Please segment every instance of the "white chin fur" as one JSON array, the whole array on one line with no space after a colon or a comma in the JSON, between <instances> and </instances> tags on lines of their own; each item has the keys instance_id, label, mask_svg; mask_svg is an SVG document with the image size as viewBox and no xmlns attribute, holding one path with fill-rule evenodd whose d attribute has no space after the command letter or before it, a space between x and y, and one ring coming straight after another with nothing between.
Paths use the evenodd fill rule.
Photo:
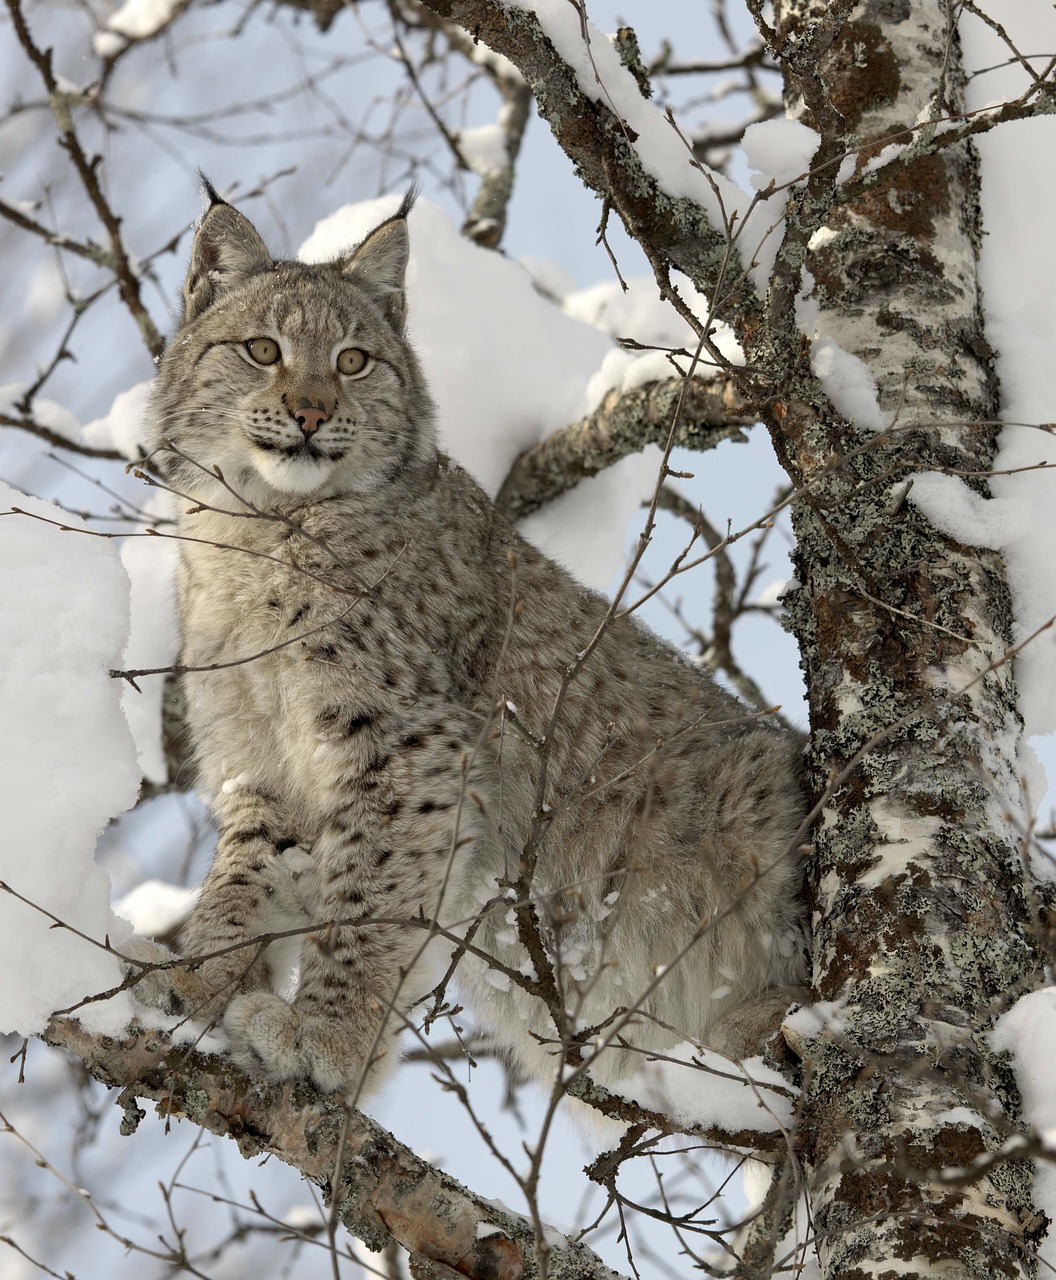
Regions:
<instances>
[{"instance_id":1,"label":"white chin fur","mask_svg":"<svg viewBox=\"0 0 1056 1280\"><path fill-rule=\"evenodd\" d=\"M321 487L332 474L333 463L321 459L276 457L269 454L260 454L253 459L257 469L268 484L279 491L299 495L307 494Z\"/></svg>"}]
</instances>

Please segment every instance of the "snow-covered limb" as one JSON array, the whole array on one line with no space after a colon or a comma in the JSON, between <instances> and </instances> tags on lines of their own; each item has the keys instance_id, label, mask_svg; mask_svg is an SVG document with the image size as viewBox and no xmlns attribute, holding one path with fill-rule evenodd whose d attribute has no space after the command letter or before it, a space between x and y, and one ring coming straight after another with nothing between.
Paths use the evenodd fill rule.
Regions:
<instances>
[{"instance_id":1,"label":"snow-covered limb","mask_svg":"<svg viewBox=\"0 0 1056 1280\"><path fill-rule=\"evenodd\" d=\"M453 21L515 63L531 87L539 109L585 183L617 211L629 231L663 271L669 263L684 272L702 291L723 296L723 316L732 324L759 313L759 300L745 273L740 252L730 244L729 228L722 223L748 201L722 176L704 175L690 148L654 105L642 98L637 81L602 36L574 65L552 43L554 21L567 26L567 14L578 31L579 17L573 5L545 5L545 25L533 11L496 0L423 0L424 7L446 20ZM614 61L600 89L586 68L604 52ZM649 150L651 164L662 151L663 182L647 166L644 151ZM635 146L644 127L648 131L650 148ZM658 123L664 135L653 132Z\"/></svg>"},{"instance_id":2,"label":"snow-covered limb","mask_svg":"<svg viewBox=\"0 0 1056 1280\"><path fill-rule=\"evenodd\" d=\"M153 1099L163 1117L188 1120L217 1135L234 1139L246 1159L270 1152L322 1188L330 1201L339 1200L338 1219L370 1248L380 1249L395 1238L419 1265L419 1276L456 1275L473 1280L531 1280L540 1274L538 1246L527 1219L471 1192L415 1154L368 1118L305 1085L265 1086L249 1082L228 1060L173 1046L163 1032L139 1030L123 1041L92 1035L71 1019L55 1019L50 1024L44 1039L77 1055L100 1082L123 1090L117 1100L126 1113L121 1131L131 1134L145 1114L136 1104L137 1097ZM546 1229L546 1273L554 1280L621 1280L590 1249Z\"/></svg>"},{"instance_id":3,"label":"snow-covered limb","mask_svg":"<svg viewBox=\"0 0 1056 1280\"><path fill-rule=\"evenodd\" d=\"M742 428L757 420L730 378L720 374L716 377L693 377L684 382L674 377L625 390L613 388L594 411L522 452L514 463L495 501L510 519L521 519L590 476L650 444L666 445L684 384L685 388L675 444L703 452L723 440L740 438Z\"/></svg>"},{"instance_id":4,"label":"snow-covered limb","mask_svg":"<svg viewBox=\"0 0 1056 1280\"><path fill-rule=\"evenodd\" d=\"M450 26L447 31L453 45L487 74L500 94L502 102L496 123L473 131L462 131L459 137L460 148L470 167L481 175L481 183L462 230L476 243L495 248L502 240L513 185L516 162L533 103L530 89L512 63L470 39L458 27Z\"/></svg>"},{"instance_id":5,"label":"snow-covered limb","mask_svg":"<svg viewBox=\"0 0 1056 1280\"><path fill-rule=\"evenodd\" d=\"M91 457L119 462L123 456L115 450L104 448L97 448L66 436L32 415L22 414L14 414L0 410L0 426L20 429L38 437L54 447Z\"/></svg>"}]
</instances>

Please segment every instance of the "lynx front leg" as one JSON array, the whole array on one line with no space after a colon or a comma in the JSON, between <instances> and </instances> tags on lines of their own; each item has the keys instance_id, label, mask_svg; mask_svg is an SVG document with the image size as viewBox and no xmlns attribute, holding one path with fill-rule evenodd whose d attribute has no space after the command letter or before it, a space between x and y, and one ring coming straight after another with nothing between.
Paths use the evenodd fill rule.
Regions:
<instances>
[{"instance_id":1,"label":"lynx front leg","mask_svg":"<svg viewBox=\"0 0 1056 1280\"><path fill-rule=\"evenodd\" d=\"M271 931L298 926L307 920L299 900L295 874L283 852L295 842L281 803L261 787L240 783L219 795L213 806L220 829L215 859L181 940L181 950L189 965L169 971L173 1011L208 1017L220 1011L236 991L267 986L264 935Z\"/></svg>"},{"instance_id":2,"label":"lynx front leg","mask_svg":"<svg viewBox=\"0 0 1056 1280\"><path fill-rule=\"evenodd\" d=\"M428 942L425 930L374 925L368 919L358 932L375 932L375 942L386 950L382 964L365 963L361 938L349 944L350 926L323 930L309 936L309 950L302 953L302 980L293 1004L263 989L236 996L230 1003L223 1021L239 1057L247 1066L278 1080L308 1078L324 1091L363 1097L375 1091L397 1063L395 1038L403 1027L403 1008L429 989L428 967L412 954ZM407 962L404 967L396 963L402 954ZM403 913L409 922L416 917Z\"/></svg>"},{"instance_id":3,"label":"lynx front leg","mask_svg":"<svg viewBox=\"0 0 1056 1280\"><path fill-rule=\"evenodd\" d=\"M402 1027L406 1010L433 986L452 944L430 936L429 922L456 923L466 863L476 845L493 838L487 814L486 782L475 769L463 774L464 747L448 732L435 744L405 730L402 741L420 745L402 754L382 755L383 764L334 789L328 819L313 852L317 869L319 926L306 938L301 958L301 982L292 1005L267 992L244 994L233 1000L223 1021L244 1061L276 1079L311 1078L320 1089L358 1095L373 1090L396 1061L395 1036Z\"/></svg>"}]
</instances>

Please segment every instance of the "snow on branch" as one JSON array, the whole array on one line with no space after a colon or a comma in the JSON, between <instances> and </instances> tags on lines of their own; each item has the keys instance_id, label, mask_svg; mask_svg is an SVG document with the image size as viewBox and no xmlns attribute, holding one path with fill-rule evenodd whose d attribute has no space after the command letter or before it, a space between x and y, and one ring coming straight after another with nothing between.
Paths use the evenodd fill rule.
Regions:
<instances>
[{"instance_id":1,"label":"snow on branch","mask_svg":"<svg viewBox=\"0 0 1056 1280\"><path fill-rule=\"evenodd\" d=\"M702 290L722 300L722 315L733 327L759 312L759 301L731 238L730 218L736 215L743 193L719 175L706 173L672 122L642 95L632 72L621 66L604 37L582 45L597 80L591 93L584 88L591 73L578 70L553 43L552 21L565 17L556 7L547 8L545 28L536 13L494 0L423 0L423 5L443 19L458 23L490 48L510 59L527 79L542 114L586 185L618 212L629 232L655 260L654 268L669 264L684 272ZM663 178L651 171L642 158L645 152L663 152ZM615 74L597 75L596 59L605 52L618 62ZM649 147L637 145L645 130ZM710 221L703 210L712 209Z\"/></svg>"},{"instance_id":2,"label":"snow on branch","mask_svg":"<svg viewBox=\"0 0 1056 1280\"><path fill-rule=\"evenodd\" d=\"M511 468L496 499L498 507L511 519L521 519L589 477L651 444L667 445L679 399L683 395L680 420L673 444L703 452L725 439L741 438L741 428L757 420L731 379L721 375L713 378L664 379L626 390L613 388L594 411L522 452Z\"/></svg>"}]
</instances>

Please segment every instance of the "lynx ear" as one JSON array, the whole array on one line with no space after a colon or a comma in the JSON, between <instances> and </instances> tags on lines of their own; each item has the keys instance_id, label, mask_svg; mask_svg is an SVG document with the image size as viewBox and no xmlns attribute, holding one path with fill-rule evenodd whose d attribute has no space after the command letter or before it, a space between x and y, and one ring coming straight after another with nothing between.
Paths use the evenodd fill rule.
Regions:
<instances>
[{"instance_id":1,"label":"lynx ear","mask_svg":"<svg viewBox=\"0 0 1056 1280\"><path fill-rule=\"evenodd\" d=\"M418 193L413 189L405 196L397 213L374 229L352 253L338 264L343 274L353 277L375 293L396 329L402 332L406 313L405 280L409 257L409 238L406 220Z\"/></svg>"},{"instance_id":2,"label":"lynx ear","mask_svg":"<svg viewBox=\"0 0 1056 1280\"><path fill-rule=\"evenodd\" d=\"M210 184L203 179L212 203L200 222L193 242L190 265L184 288L183 324L194 320L229 288L255 274L269 270L275 265L259 235L248 219L220 198Z\"/></svg>"}]
</instances>

